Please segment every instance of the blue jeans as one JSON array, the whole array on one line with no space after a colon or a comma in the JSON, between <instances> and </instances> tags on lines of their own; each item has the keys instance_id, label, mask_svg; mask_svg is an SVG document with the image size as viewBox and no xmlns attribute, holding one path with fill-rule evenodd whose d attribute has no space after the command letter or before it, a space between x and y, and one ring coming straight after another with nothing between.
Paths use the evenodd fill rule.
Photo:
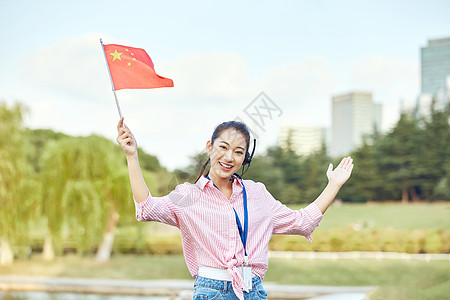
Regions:
<instances>
[{"instance_id":1,"label":"blue jeans","mask_svg":"<svg viewBox=\"0 0 450 300\"><path fill-rule=\"evenodd\" d=\"M197 276L194 286L193 300L234 300L238 299L233 290L231 281L223 281L206 278ZM244 300L254 300L267 299L267 293L264 289L261 280L258 276L254 276L252 280L252 288L248 293L244 291Z\"/></svg>"}]
</instances>

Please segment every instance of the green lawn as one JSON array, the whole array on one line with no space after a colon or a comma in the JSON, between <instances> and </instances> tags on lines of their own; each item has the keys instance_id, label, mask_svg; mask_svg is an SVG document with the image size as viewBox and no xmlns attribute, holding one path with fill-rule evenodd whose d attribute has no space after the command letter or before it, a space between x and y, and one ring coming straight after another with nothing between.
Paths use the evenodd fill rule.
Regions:
<instances>
[{"instance_id":1,"label":"green lawn","mask_svg":"<svg viewBox=\"0 0 450 300\"><path fill-rule=\"evenodd\" d=\"M280 284L299 285L371 286L380 286L371 299L382 299L445 299L450 293L450 261L433 261L429 262L415 261L340 260L342 261L324 260L283 259L270 259L269 264L269 269L264 280L266 282L276 282ZM29 260L18 260L12 266L0 267L0 275L37 276L124 279L146 280L153 279L187 279L191 278L186 268L183 256L140 256L126 255L114 256L110 262L99 264L93 262L93 258L68 255L51 262L42 261L39 256L34 256Z\"/></svg>"},{"instance_id":2,"label":"green lawn","mask_svg":"<svg viewBox=\"0 0 450 300\"><path fill-rule=\"evenodd\" d=\"M265 281L273 281L284 284L303 285L324 285L347 286L375 286L379 287L371 298L375 300L382 299L447 299L450 294L450 261L431 262L411 261L398 261L386 260L382 261L372 260L343 260L339 261L325 260L306 260L296 259L292 260L282 259L271 259L269 263L269 269L266 275Z\"/></svg>"},{"instance_id":3,"label":"green lawn","mask_svg":"<svg viewBox=\"0 0 450 300\"><path fill-rule=\"evenodd\" d=\"M414 229L450 229L450 203L428 204L421 204L410 204L406 205L398 204L345 204L340 206L332 205L326 212L317 230L326 230L339 227L349 227L358 224L378 228L389 228L401 230ZM290 206L296 209L305 206Z\"/></svg>"}]
</instances>

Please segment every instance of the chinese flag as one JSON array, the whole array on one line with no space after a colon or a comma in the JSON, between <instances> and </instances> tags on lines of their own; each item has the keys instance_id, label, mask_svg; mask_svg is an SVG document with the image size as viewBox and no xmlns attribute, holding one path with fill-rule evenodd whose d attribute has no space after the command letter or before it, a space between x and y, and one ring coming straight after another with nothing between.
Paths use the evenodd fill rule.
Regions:
<instances>
[{"instance_id":1,"label":"chinese flag","mask_svg":"<svg viewBox=\"0 0 450 300\"><path fill-rule=\"evenodd\" d=\"M174 87L173 82L171 79L160 76L155 72L153 62L147 53L142 49L113 44L106 45L103 45L115 90L126 89L146 89L164 87Z\"/></svg>"}]
</instances>

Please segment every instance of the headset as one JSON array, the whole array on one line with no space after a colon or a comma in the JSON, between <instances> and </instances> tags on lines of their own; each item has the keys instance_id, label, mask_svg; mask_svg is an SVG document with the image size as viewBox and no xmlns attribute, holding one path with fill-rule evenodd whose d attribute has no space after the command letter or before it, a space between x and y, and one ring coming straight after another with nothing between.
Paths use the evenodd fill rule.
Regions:
<instances>
[{"instance_id":1,"label":"headset","mask_svg":"<svg viewBox=\"0 0 450 300\"><path fill-rule=\"evenodd\" d=\"M242 164L242 172L240 176L242 177L248 170L251 164L252 159L256 148L256 139L253 139L253 148L251 154L247 150L245 158Z\"/></svg>"}]
</instances>

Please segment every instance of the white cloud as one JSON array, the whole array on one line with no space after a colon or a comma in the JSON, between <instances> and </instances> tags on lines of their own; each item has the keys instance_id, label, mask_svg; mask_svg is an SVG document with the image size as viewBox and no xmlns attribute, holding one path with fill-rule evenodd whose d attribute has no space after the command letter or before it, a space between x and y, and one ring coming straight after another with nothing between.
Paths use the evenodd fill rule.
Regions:
<instances>
[{"instance_id":1,"label":"white cloud","mask_svg":"<svg viewBox=\"0 0 450 300\"><path fill-rule=\"evenodd\" d=\"M419 86L420 74L419 63L406 60L400 60L396 58L379 56L373 56L360 59L355 61L351 70L351 75L355 86L360 86L365 89L369 88L382 98L390 98L389 101L396 101L402 98L415 98L419 92Z\"/></svg>"},{"instance_id":2,"label":"white cloud","mask_svg":"<svg viewBox=\"0 0 450 300\"><path fill-rule=\"evenodd\" d=\"M382 103L383 107L383 129L388 130L397 122L400 111L400 104L402 99L406 99L410 101L418 96L419 92L420 71L418 62L382 56L370 56L354 61L351 70L352 86L372 92L375 102Z\"/></svg>"},{"instance_id":3,"label":"white cloud","mask_svg":"<svg viewBox=\"0 0 450 300\"><path fill-rule=\"evenodd\" d=\"M330 96L331 92L335 83L335 77L327 60L322 57L315 56L305 58L300 61L290 63L268 71L263 78L261 85L273 98L284 112L281 121L284 126L312 124L316 125L325 126L329 124Z\"/></svg>"},{"instance_id":4,"label":"white cloud","mask_svg":"<svg viewBox=\"0 0 450 300\"><path fill-rule=\"evenodd\" d=\"M228 99L231 101L241 98L247 94L247 91L252 89L254 85L250 81L247 74L247 67L244 59L235 53L223 52L211 52L184 56L170 64L166 63L161 69L172 75L176 86L176 96L186 97L187 96L194 99L208 99L213 102L216 99Z\"/></svg>"},{"instance_id":5,"label":"white cloud","mask_svg":"<svg viewBox=\"0 0 450 300\"><path fill-rule=\"evenodd\" d=\"M100 33L90 33L77 37L66 39L39 49L23 59L20 76L25 82L39 88L58 93L63 96L77 96L81 100L98 101L105 97L107 91L111 91L106 65L99 41Z\"/></svg>"},{"instance_id":6,"label":"white cloud","mask_svg":"<svg viewBox=\"0 0 450 300\"><path fill-rule=\"evenodd\" d=\"M316 103L317 99L329 98L329 92L332 88L335 80L329 63L324 57L309 57L299 61L290 63L268 71L263 78L262 82L262 86L278 96L289 99L294 106L302 106L311 103Z\"/></svg>"}]
</instances>

